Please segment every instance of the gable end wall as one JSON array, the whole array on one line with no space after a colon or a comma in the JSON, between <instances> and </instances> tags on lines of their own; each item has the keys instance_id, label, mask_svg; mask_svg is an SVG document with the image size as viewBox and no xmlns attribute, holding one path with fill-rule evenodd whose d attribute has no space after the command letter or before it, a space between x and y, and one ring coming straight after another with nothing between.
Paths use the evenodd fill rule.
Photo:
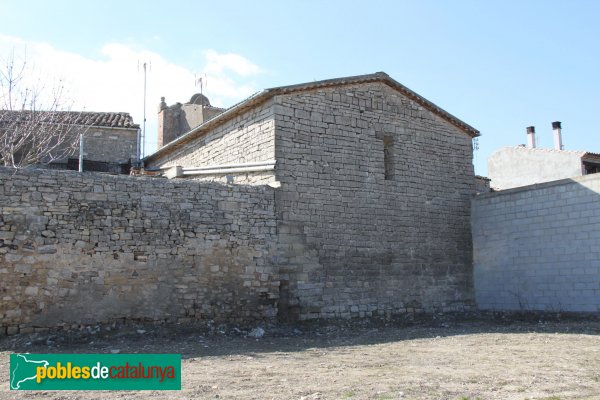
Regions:
<instances>
[{"instance_id":1,"label":"gable end wall","mask_svg":"<svg viewBox=\"0 0 600 400\"><path fill-rule=\"evenodd\" d=\"M384 84L364 84L277 96L275 105L277 178L283 186L276 192L281 282L280 315L299 319L383 315L434 310L447 311L461 310L473 306L473 300L469 203L474 190L471 137ZM393 141L393 180L384 180L384 136Z\"/></svg>"}]
</instances>

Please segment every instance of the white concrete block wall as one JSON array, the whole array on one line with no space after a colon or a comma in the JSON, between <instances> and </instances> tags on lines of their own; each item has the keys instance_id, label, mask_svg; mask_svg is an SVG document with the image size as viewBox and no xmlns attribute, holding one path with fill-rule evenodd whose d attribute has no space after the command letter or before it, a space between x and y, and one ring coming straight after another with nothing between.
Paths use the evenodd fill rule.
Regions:
<instances>
[{"instance_id":1,"label":"white concrete block wall","mask_svg":"<svg viewBox=\"0 0 600 400\"><path fill-rule=\"evenodd\" d=\"M600 174L533 185L494 193L479 195L472 201L472 221L474 264L474 279L477 305L480 309L503 310L535 310L591 312L600 311Z\"/></svg>"},{"instance_id":2,"label":"white concrete block wall","mask_svg":"<svg viewBox=\"0 0 600 400\"><path fill-rule=\"evenodd\" d=\"M502 190L540 183L582 176L582 159L583 152L536 148L514 147L506 147L493 151L488 160L488 176L491 180L490 187Z\"/></svg>"}]
</instances>

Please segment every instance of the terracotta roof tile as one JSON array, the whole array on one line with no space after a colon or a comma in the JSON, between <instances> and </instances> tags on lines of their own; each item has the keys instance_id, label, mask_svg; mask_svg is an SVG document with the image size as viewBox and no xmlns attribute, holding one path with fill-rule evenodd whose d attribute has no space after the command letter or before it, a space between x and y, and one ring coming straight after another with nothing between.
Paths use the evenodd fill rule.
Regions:
<instances>
[{"instance_id":1,"label":"terracotta roof tile","mask_svg":"<svg viewBox=\"0 0 600 400\"><path fill-rule=\"evenodd\" d=\"M0 122L14 121L17 119L24 122L33 118L38 122L43 123L51 123L98 126L99 127L123 128L138 129L140 124L135 124L130 114L125 112L88 112L66 111L48 112L44 111L34 112L28 110L22 111L14 111L0 110Z\"/></svg>"}]
</instances>

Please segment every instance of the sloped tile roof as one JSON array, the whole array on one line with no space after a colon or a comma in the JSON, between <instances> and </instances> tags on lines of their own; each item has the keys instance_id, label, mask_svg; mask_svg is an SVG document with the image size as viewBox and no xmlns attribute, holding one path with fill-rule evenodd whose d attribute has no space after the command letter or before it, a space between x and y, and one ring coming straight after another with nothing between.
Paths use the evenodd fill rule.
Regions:
<instances>
[{"instance_id":1,"label":"sloped tile roof","mask_svg":"<svg viewBox=\"0 0 600 400\"><path fill-rule=\"evenodd\" d=\"M80 113L74 113L75 124L88 124L94 126L99 126L119 128L139 128L139 124L135 124L130 114L125 112L84 112Z\"/></svg>"},{"instance_id":2,"label":"sloped tile roof","mask_svg":"<svg viewBox=\"0 0 600 400\"><path fill-rule=\"evenodd\" d=\"M33 120L39 123L46 123L93 126L102 127L121 128L138 129L140 124L135 124L130 114L125 112L88 112L66 111L46 112L48 111L32 111L28 110L20 111L16 111L0 110L0 122L16 122L14 121L24 122Z\"/></svg>"}]
</instances>

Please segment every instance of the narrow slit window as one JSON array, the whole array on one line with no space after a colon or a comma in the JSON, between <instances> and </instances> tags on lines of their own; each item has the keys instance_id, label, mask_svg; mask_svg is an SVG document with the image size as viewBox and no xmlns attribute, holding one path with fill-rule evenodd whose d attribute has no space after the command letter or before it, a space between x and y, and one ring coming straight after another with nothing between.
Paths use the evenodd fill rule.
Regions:
<instances>
[{"instance_id":1,"label":"narrow slit window","mask_svg":"<svg viewBox=\"0 0 600 400\"><path fill-rule=\"evenodd\" d=\"M393 138L390 136L384 136L383 142L384 150L384 180L393 180L394 176L394 153Z\"/></svg>"}]
</instances>

